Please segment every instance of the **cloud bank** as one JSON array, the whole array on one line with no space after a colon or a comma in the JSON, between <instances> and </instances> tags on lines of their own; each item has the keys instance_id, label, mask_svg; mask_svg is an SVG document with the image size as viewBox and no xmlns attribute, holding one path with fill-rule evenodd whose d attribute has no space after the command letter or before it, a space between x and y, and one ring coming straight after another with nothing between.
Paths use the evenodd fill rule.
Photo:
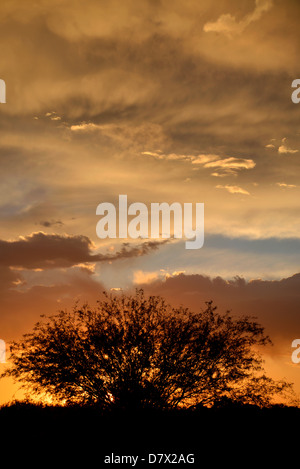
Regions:
<instances>
[{"instance_id":1,"label":"cloud bank","mask_svg":"<svg viewBox=\"0 0 300 469\"><path fill-rule=\"evenodd\" d=\"M272 8L273 4L273 0L255 0L255 6L254 10L239 21L237 21L236 17L229 14L223 14L214 22L207 22L203 28L204 32L212 32L221 33L229 35L241 34L245 29L248 26L252 23L259 20L263 14Z\"/></svg>"},{"instance_id":2,"label":"cloud bank","mask_svg":"<svg viewBox=\"0 0 300 469\"><path fill-rule=\"evenodd\" d=\"M17 241L8 241L0 240L0 266L13 267L17 267L25 269L49 269L70 267L81 263L114 261L116 260L142 256L148 254L152 251L157 249L168 240L160 241L147 241L140 244L131 246L127 243L124 243L121 249L115 253L101 254L94 253L92 242L87 236L79 235L67 235L47 234L40 231L24 237L20 237Z\"/></svg>"}]
</instances>

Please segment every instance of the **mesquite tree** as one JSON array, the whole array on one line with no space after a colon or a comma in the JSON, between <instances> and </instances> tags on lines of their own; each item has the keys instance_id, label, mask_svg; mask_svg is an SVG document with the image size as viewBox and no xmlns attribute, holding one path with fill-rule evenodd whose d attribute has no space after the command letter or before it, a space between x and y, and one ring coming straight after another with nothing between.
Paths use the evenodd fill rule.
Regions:
<instances>
[{"instance_id":1,"label":"mesquite tree","mask_svg":"<svg viewBox=\"0 0 300 469\"><path fill-rule=\"evenodd\" d=\"M261 357L256 348L270 342L262 327L248 316L233 318L229 312L220 315L211 302L206 302L206 308L198 313L182 307L176 309L168 306L162 298L155 296L145 297L141 289L135 295L107 296L93 309L88 306L74 307L73 311L62 311L55 315L43 318L35 327L18 342L12 343L10 359L11 367L3 374L14 378L35 394L49 394L55 401L69 403L98 404L104 408L115 406L124 408L154 407L167 409L200 404L208 406L213 405L225 398L243 403L253 403L264 406L270 404L274 396L285 391L290 386L283 381L275 381L265 375Z\"/></svg>"}]
</instances>

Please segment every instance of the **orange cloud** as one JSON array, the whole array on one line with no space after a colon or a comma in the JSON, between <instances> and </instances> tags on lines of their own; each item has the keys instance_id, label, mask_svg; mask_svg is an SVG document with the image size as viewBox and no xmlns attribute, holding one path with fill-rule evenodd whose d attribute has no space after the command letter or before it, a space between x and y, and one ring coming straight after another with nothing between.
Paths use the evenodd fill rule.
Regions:
<instances>
[{"instance_id":1,"label":"orange cloud","mask_svg":"<svg viewBox=\"0 0 300 469\"><path fill-rule=\"evenodd\" d=\"M233 194L237 194L250 195L250 193L244 189L238 186L224 185L217 185L216 188L221 189L226 189L229 193Z\"/></svg>"},{"instance_id":2,"label":"orange cloud","mask_svg":"<svg viewBox=\"0 0 300 469\"><path fill-rule=\"evenodd\" d=\"M242 33L247 26L251 23L255 21L259 20L263 13L267 12L273 5L273 0L255 0L255 9L241 20L237 21L235 16L233 16L230 14L223 14L214 22L206 22L203 28L204 32L210 32L223 33L229 35L233 35Z\"/></svg>"}]
</instances>

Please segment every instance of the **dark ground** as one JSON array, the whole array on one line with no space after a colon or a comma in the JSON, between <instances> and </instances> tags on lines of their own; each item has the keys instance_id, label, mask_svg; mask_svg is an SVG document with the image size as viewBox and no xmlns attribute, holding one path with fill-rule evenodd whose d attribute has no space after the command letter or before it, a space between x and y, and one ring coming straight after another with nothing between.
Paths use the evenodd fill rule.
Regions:
<instances>
[{"instance_id":1,"label":"dark ground","mask_svg":"<svg viewBox=\"0 0 300 469\"><path fill-rule=\"evenodd\" d=\"M129 455L140 456L135 468L141 469L145 467L168 467L172 464L188 467L205 468L224 466L233 467L265 467L269 469L272 465L281 466L298 462L298 457L300 422L300 409L295 407L274 406L265 410L254 406L229 406L222 408L167 412L150 411L130 412L123 411L103 413L94 408L72 407L46 407L17 403L0 409L1 438L0 443L1 458L8 457L9 465L14 468L21 464L28 464L32 467L80 467L88 468L133 467L129 464L104 464L104 458L112 453L116 456ZM170 463L164 456L160 464L148 463L148 453L177 454L177 462L181 453L185 459L190 453L195 455L195 462ZM176 460L172 455L171 460Z\"/></svg>"}]
</instances>

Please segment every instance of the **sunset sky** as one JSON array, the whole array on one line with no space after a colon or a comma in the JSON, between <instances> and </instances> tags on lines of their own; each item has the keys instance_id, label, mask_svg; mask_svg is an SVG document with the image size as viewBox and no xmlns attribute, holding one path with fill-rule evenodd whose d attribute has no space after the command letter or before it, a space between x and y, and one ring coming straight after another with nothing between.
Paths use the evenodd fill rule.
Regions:
<instances>
[{"instance_id":1,"label":"sunset sky","mask_svg":"<svg viewBox=\"0 0 300 469\"><path fill-rule=\"evenodd\" d=\"M0 78L6 81L6 104L0 104L0 218L0 338L8 342L29 331L42 313L49 314L73 305L76 299L94 304L104 290L144 288L147 292L165 296L170 303L200 309L207 300L213 299L220 311L231 309L234 314L256 315L275 345L266 351L266 367L274 377L294 381L300 397L300 366L291 362L291 342L300 336L300 105L291 102L292 81L300 76L300 4L298 0L35 0L2 0L0 11ZM99 239L96 234L96 207L103 202L118 203L118 194L127 194L129 203L178 202L205 203L205 239L203 249L185 250L185 240L154 240ZM10 400L16 388L6 381L0 383L0 403Z\"/></svg>"}]
</instances>

